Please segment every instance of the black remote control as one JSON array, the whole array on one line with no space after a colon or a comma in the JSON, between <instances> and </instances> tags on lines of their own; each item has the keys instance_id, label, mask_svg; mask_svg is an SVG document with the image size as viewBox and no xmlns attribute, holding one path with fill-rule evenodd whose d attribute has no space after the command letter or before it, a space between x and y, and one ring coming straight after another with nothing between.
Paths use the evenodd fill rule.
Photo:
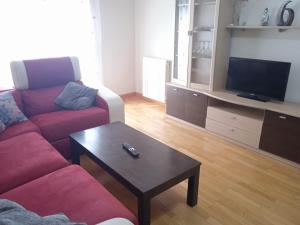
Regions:
<instances>
[{"instance_id":1,"label":"black remote control","mask_svg":"<svg viewBox=\"0 0 300 225\"><path fill-rule=\"evenodd\" d=\"M139 152L131 145L127 143L123 143L122 145L123 149L125 149L128 153L134 157L139 157Z\"/></svg>"}]
</instances>

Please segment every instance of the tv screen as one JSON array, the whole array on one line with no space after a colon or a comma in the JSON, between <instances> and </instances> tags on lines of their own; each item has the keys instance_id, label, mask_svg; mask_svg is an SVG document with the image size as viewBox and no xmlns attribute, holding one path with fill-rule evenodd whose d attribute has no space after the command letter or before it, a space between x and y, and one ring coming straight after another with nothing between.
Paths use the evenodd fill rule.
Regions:
<instances>
[{"instance_id":1,"label":"tv screen","mask_svg":"<svg viewBox=\"0 0 300 225\"><path fill-rule=\"evenodd\" d=\"M226 88L229 90L233 90L254 95L258 95L263 96L282 101L284 101L287 86L291 64L292 63L252 59L231 57L229 64L228 78Z\"/></svg>"}]
</instances>

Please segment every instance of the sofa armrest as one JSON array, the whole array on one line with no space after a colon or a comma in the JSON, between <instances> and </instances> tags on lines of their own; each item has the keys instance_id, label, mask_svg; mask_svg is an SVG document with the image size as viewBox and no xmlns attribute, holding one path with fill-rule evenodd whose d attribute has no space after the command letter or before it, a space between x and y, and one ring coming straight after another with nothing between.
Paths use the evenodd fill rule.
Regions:
<instances>
[{"instance_id":1,"label":"sofa armrest","mask_svg":"<svg viewBox=\"0 0 300 225\"><path fill-rule=\"evenodd\" d=\"M134 224L129 221L129 220L121 218L115 218L113 219L112 219L102 222L98 224L95 225L132 225Z\"/></svg>"},{"instance_id":2,"label":"sofa armrest","mask_svg":"<svg viewBox=\"0 0 300 225\"><path fill-rule=\"evenodd\" d=\"M120 96L115 93L109 89L104 86L100 86L99 88L98 95L99 96L106 102L109 112L109 121L110 123L118 121L123 122L125 122L125 120L124 103Z\"/></svg>"}]
</instances>

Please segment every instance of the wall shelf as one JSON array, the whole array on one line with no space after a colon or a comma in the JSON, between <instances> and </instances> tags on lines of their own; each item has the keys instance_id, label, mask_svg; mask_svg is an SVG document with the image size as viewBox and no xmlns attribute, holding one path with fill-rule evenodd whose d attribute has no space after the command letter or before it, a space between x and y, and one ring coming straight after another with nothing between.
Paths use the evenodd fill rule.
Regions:
<instances>
[{"instance_id":1,"label":"wall shelf","mask_svg":"<svg viewBox=\"0 0 300 225\"><path fill-rule=\"evenodd\" d=\"M192 56L192 59L211 59L211 57L209 56Z\"/></svg>"},{"instance_id":2,"label":"wall shelf","mask_svg":"<svg viewBox=\"0 0 300 225\"><path fill-rule=\"evenodd\" d=\"M194 4L195 6L208 5L215 5L216 3L216 1L214 0L209 0L211 1L198 2Z\"/></svg>"},{"instance_id":3,"label":"wall shelf","mask_svg":"<svg viewBox=\"0 0 300 225\"><path fill-rule=\"evenodd\" d=\"M205 31L208 32L213 32L214 30L214 26L204 26L200 27L195 27L193 31L193 33L197 33Z\"/></svg>"},{"instance_id":4,"label":"wall shelf","mask_svg":"<svg viewBox=\"0 0 300 225\"><path fill-rule=\"evenodd\" d=\"M214 5L216 4L216 0L210 0L208 1L200 2L196 2L195 1L194 6L209 5ZM185 7L190 6L192 5L187 3L183 3L181 4L177 4L178 7Z\"/></svg>"},{"instance_id":5,"label":"wall shelf","mask_svg":"<svg viewBox=\"0 0 300 225\"><path fill-rule=\"evenodd\" d=\"M241 26L229 25L225 28L235 30L279 30L280 32L288 30L300 30L300 26Z\"/></svg>"},{"instance_id":6,"label":"wall shelf","mask_svg":"<svg viewBox=\"0 0 300 225\"><path fill-rule=\"evenodd\" d=\"M186 7L191 5L189 4L179 4L176 6L181 7Z\"/></svg>"}]
</instances>

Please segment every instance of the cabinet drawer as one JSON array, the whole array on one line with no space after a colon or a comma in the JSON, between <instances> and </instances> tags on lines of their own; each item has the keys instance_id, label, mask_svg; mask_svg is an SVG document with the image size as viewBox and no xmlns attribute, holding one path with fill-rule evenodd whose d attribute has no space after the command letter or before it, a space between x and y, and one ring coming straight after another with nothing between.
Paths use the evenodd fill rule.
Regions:
<instances>
[{"instance_id":1,"label":"cabinet drawer","mask_svg":"<svg viewBox=\"0 0 300 225\"><path fill-rule=\"evenodd\" d=\"M211 106L208 107L207 116L208 118L228 125L237 128L253 133L260 135L262 130L263 120L249 115L248 116L235 113L229 111L222 108L215 107Z\"/></svg>"},{"instance_id":2,"label":"cabinet drawer","mask_svg":"<svg viewBox=\"0 0 300 225\"><path fill-rule=\"evenodd\" d=\"M275 112L270 111L266 111L264 122L265 125L270 125L274 126L275 125L283 129L291 129L297 131L295 132L300 132L300 118L298 118L291 116Z\"/></svg>"},{"instance_id":3,"label":"cabinet drawer","mask_svg":"<svg viewBox=\"0 0 300 225\"><path fill-rule=\"evenodd\" d=\"M226 137L245 144L253 147L258 148L259 147L260 135L254 134L241 129L230 126L226 124L221 123L208 118L207 117L206 124L206 129L212 132Z\"/></svg>"}]
</instances>

